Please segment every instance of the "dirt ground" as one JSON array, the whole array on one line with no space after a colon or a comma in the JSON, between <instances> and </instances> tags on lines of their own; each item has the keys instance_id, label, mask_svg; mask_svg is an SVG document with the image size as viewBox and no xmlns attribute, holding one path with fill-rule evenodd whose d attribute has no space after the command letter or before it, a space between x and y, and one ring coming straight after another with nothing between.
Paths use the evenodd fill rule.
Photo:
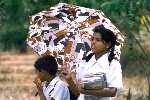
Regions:
<instances>
[{"instance_id":1,"label":"dirt ground","mask_svg":"<svg viewBox=\"0 0 150 100\"><path fill-rule=\"evenodd\" d=\"M38 95L36 98L34 95L36 93L36 89L34 83L33 85L33 80L35 76L34 68L33 65L38 56L35 54L26 54L0 53L0 100L39 100L39 99ZM124 87L123 96L121 96L118 98L113 100L126 100L126 96L128 91L128 88L131 88L132 96L133 94L133 99L131 100L146 100L145 96L143 96L147 94L148 85L147 87L146 83L146 79L139 77L135 76L135 77L128 78L124 77L123 79ZM138 98L135 98L136 97Z\"/></svg>"},{"instance_id":2,"label":"dirt ground","mask_svg":"<svg viewBox=\"0 0 150 100\"><path fill-rule=\"evenodd\" d=\"M39 56L28 54L17 54L1 53L0 56L0 100L38 100L38 97L35 97L34 95L36 91L35 85L33 84L33 80L35 76L33 64L36 59Z\"/></svg>"}]
</instances>

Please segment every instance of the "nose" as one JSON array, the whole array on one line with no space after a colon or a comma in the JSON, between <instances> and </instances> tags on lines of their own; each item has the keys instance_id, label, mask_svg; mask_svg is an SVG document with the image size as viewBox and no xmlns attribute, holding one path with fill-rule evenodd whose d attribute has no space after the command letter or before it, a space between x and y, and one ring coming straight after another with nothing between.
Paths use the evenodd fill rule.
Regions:
<instances>
[{"instance_id":1,"label":"nose","mask_svg":"<svg viewBox=\"0 0 150 100\"><path fill-rule=\"evenodd\" d=\"M91 43L92 45L95 44L96 40L94 39L92 39Z\"/></svg>"}]
</instances>

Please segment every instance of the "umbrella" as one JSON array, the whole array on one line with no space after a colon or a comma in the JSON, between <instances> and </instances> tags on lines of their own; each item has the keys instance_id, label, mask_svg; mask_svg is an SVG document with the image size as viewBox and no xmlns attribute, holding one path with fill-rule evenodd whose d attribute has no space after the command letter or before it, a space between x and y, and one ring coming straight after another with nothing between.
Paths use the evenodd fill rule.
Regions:
<instances>
[{"instance_id":1,"label":"umbrella","mask_svg":"<svg viewBox=\"0 0 150 100\"><path fill-rule=\"evenodd\" d=\"M27 44L36 52L40 55L52 55L56 57L59 64L62 65L64 61L67 62L74 64L81 60L87 53L91 51L90 46L90 42L89 40L92 35L93 34L92 29L96 26L103 24L105 28L110 29L117 37L117 43L115 47L114 54L115 52L115 58L119 60L120 58L121 51L120 50L123 45L124 37L122 34L111 22L104 14L101 10L90 9L88 8L73 5L64 3L60 3L55 6L31 16L30 19L30 23L28 35L27 40Z\"/></svg>"}]
</instances>

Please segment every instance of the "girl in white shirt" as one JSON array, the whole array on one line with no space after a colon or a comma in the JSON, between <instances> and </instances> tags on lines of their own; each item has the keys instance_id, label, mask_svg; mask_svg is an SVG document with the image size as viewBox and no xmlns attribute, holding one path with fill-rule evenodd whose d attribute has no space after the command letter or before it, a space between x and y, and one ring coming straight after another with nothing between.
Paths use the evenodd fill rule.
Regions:
<instances>
[{"instance_id":1,"label":"girl in white shirt","mask_svg":"<svg viewBox=\"0 0 150 100\"><path fill-rule=\"evenodd\" d=\"M112 97L116 96L117 91L119 91L122 87L123 89L122 80L122 73L121 66L118 60L115 58L114 53L114 47L117 43L116 41L116 37L113 33L113 32L107 29L102 25L95 27L93 31L94 31L93 38L92 36L91 43L91 48L93 52L94 53L89 54L83 62L79 64L79 65L76 69L76 80L73 76L73 74L70 69L71 68L63 67L62 72L62 73L64 77L67 81L70 86L70 88L74 94L78 96L78 100L111 100L111 96ZM95 74L96 73L103 73L105 74L107 83L107 87L101 89L91 90L87 90L83 88L81 84L80 86L79 80L82 80L85 75L91 74Z\"/></svg>"}]
</instances>

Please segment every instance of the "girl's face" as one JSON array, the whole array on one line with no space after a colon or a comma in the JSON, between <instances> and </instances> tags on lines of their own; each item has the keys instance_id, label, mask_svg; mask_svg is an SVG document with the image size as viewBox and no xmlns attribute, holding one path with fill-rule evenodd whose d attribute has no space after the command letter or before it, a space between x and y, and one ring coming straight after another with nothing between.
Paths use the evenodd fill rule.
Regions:
<instances>
[{"instance_id":1,"label":"girl's face","mask_svg":"<svg viewBox=\"0 0 150 100\"><path fill-rule=\"evenodd\" d=\"M92 38L91 41L91 47L92 51L96 54L102 54L106 52L110 45L110 43L106 43L104 40L103 41L101 36L100 33L94 33Z\"/></svg>"}]
</instances>

